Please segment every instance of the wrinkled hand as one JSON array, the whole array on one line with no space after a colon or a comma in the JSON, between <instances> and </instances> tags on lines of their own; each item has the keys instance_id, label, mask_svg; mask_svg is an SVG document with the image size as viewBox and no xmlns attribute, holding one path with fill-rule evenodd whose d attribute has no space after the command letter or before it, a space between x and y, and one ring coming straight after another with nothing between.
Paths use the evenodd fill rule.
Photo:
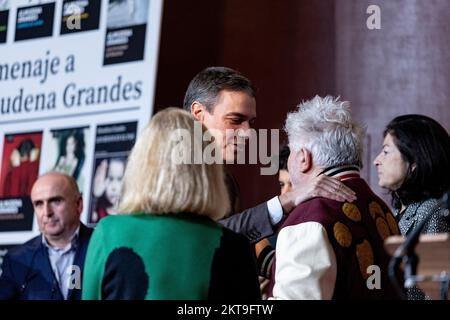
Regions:
<instances>
[{"instance_id":1,"label":"wrinkled hand","mask_svg":"<svg viewBox=\"0 0 450 320\"><path fill-rule=\"evenodd\" d=\"M318 176L311 176L303 181L302 185L298 186L292 191L279 196L280 202L285 212L289 212L301 203L315 197L322 197L342 202L346 201L349 202L356 200L355 192L349 188L340 181L334 178L322 174Z\"/></svg>"},{"instance_id":2,"label":"wrinkled hand","mask_svg":"<svg viewBox=\"0 0 450 320\"><path fill-rule=\"evenodd\" d=\"M97 198L101 196L104 192L106 188L106 178L108 166L107 160L103 160L99 165L97 168L94 179L93 194Z\"/></svg>"}]
</instances>

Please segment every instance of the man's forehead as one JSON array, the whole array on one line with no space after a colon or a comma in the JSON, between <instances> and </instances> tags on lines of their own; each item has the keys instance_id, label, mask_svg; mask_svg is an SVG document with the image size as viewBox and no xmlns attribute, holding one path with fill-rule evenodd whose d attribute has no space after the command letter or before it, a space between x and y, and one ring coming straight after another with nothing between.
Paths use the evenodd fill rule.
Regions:
<instances>
[{"instance_id":1,"label":"man's forehead","mask_svg":"<svg viewBox=\"0 0 450 320\"><path fill-rule=\"evenodd\" d=\"M256 102L255 98L244 91L236 91L222 90L219 95L214 109L219 107L224 114L229 114L234 113L243 115L247 117L256 117Z\"/></svg>"},{"instance_id":2,"label":"man's forehead","mask_svg":"<svg viewBox=\"0 0 450 320\"><path fill-rule=\"evenodd\" d=\"M65 194L73 193L70 190L70 185L68 181L63 177L46 175L48 176L43 176L38 179L32 189L31 196L34 197L47 197L62 196Z\"/></svg>"},{"instance_id":3,"label":"man's forehead","mask_svg":"<svg viewBox=\"0 0 450 320\"><path fill-rule=\"evenodd\" d=\"M52 197L56 195L62 195L68 192L66 192L67 188L66 189L63 185L51 184L36 184L34 188L32 190L31 195L37 197Z\"/></svg>"},{"instance_id":4,"label":"man's forehead","mask_svg":"<svg viewBox=\"0 0 450 320\"><path fill-rule=\"evenodd\" d=\"M41 187L59 186L66 185L67 183L67 179L62 174L54 173L50 173L42 176L38 178L35 184L36 186Z\"/></svg>"}]
</instances>

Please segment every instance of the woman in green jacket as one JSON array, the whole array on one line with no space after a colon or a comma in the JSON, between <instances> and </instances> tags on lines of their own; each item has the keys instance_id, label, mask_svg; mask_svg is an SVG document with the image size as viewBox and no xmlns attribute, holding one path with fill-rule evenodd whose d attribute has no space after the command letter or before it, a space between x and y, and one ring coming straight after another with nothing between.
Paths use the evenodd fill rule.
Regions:
<instances>
[{"instance_id":1,"label":"woman in green jacket","mask_svg":"<svg viewBox=\"0 0 450 320\"><path fill-rule=\"evenodd\" d=\"M187 112L176 108L168 108L156 114L138 139L130 155L124 178L124 188L119 210L122 214L106 217L97 225L88 248L83 281L83 299L214 299L260 299L256 262L247 239L221 226L214 221L223 218L229 210L229 200L224 181L222 164L198 161L198 154L203 160L214 145L203 139L206 129Z\"/></svg>"}]
</instances>

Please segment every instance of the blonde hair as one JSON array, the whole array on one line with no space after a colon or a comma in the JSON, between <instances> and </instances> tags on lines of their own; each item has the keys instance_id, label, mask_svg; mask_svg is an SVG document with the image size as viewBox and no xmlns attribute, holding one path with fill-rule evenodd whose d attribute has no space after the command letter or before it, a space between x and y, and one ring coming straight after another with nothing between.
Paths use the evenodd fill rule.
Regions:
<instances>
[{"instance_id":1,"label":"blonde hair","mask_svg":"<svg viewBox=\"0 0 450 320\"><path fill-rule=\"evenodd\" d=\"M215 220L223 218L228 212L230 207L227 189L225 185L223 168L221 164L192 163L177 163L173 153L174 149L190 155L196 152L203 152L208 143L204 141L199 142L191 139L183 139L179 141L173 141L174 133L179 129L189 132L190 137L194 137L194 129L195 123L202 128L202 136L207 129L196 120L190 113L178 108L167 108L157 113L139 136L129 158L124 176L123 194L119 209L123 213L174 214L184 212L207 216Z\"/></svg>"}]
</instances>

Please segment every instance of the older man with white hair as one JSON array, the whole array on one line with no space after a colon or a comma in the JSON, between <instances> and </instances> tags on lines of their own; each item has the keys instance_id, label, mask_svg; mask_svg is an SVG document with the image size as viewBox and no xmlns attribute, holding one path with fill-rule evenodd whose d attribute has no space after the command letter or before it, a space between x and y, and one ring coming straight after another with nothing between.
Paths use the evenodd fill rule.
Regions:
<instances>
[{"instance_id":1,"label":"older man with white hair","mask_svg":"<svg viewBox=\"0 0 450 320\"><path fill-rule=\"evenodd\" d=\"M369 299L397 298L388 280L387 267L389 258L383 248L383 240L397 230L394 220L386 204L374 194L359 174L362 156L364 129L352 121L349 110L349 103L329 96L323 98L316 96L311 100L300 104L295 112L289 114L286 121L286 129L289 139L290 155L288 161L288 168L294 189L310 176L326 175L337 178L357 193L357 200L353 203L343 202L317 197L300 204L289 216L280 230L277 241L275 262L272 267L271 296L276 299Z\"/></svg>"}]
</instances>

